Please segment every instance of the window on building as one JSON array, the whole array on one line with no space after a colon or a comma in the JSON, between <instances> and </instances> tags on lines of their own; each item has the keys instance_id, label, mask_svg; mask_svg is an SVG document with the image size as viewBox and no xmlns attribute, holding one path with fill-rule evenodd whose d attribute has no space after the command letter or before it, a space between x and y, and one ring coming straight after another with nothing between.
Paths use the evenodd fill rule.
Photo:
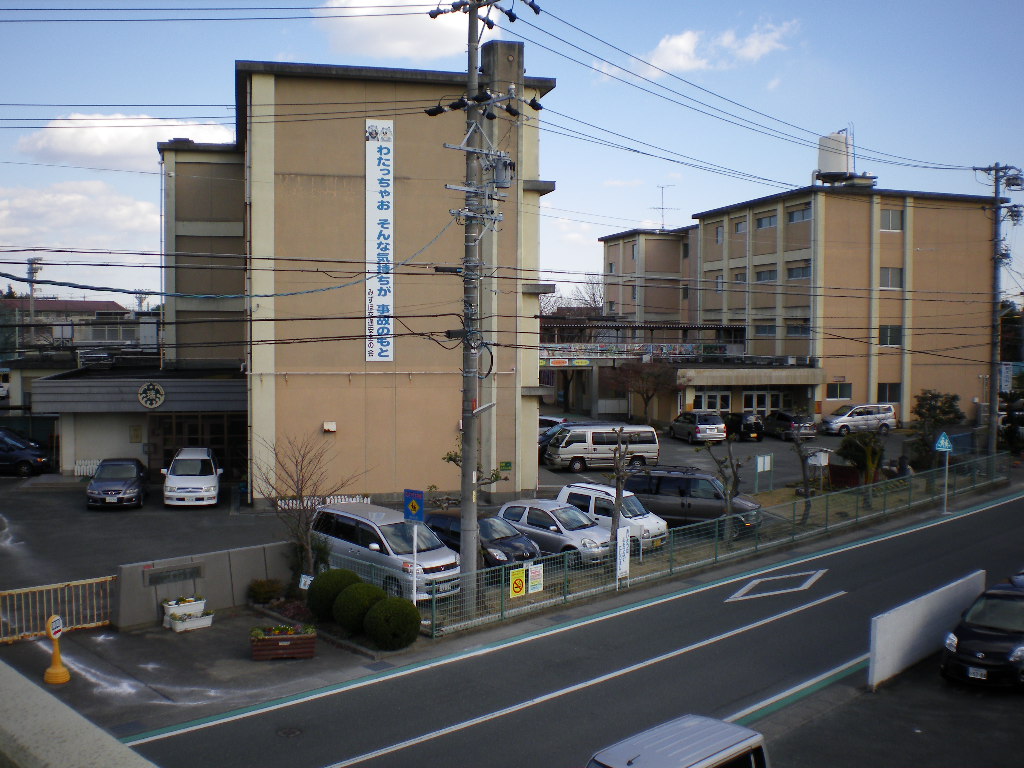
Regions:
<instances>
[{"instance_id":1,"label":"window on building","mask_svg":"<svg viewBox=\"0 0 1024 768\"><path fill-rule=\"evenodd\" d=\"M684 284L681 288L682 299L687 300L689 297L689 286Z\"/></svg>"},{"instance_id":2,"label":"window on building","mask_svg":"<svg viewBox=\"0 0 1024 768\"><path fill-rule=\"evenodd\" d=\"M787 211L787 223L796 223L811 220L812 217L810 205L808 207Z\"/></svg>"},{"instance_id":3,"label":"window on building","mask_svg":"<svg viewBox=\"0 0 1024 768\"><path fill-rule=\"evenodd\" d=\"M734 223L734 232L737 234L741 234L746 233L747 229L747 222L744 220L739 220Z\"/></svg>"},{"instance_id":4,"label":"window on building","mask_svg":"<svg viewBox=\"0 0 1024 768\"><path fill-rule=\"evenodd\" d=\"M776 333L776 324L754 324L754 336L763 336L774 337Z\"/></svg>"},{"instance_id":5,"label":"window on building","mask_svg":"<svg viewBox=\"0 0 1024 768\"><path fill-rule=\"evenodd\" d=\"M694 397L694 410L711 410L728 411L731 407L731 393L727 392L713 391L697 391Z\"/></svg>"},{"instance_id":6,"label":"window on building","mask_svg":"<svg viewBox=\"0 0 1024 768\"><path fill-rule=\"evenodd\" d=\"M902 346L902 325L881 325L879 329L879 344L882 346Z\"/></svg>"},{"instance_id":7,"label":"window on building","mask_svg":"<svg viewBox=\"0 0 1024 768\"><path fill-rule=\"evenodd\" d=\"M852 383L843 382L826 383L826 399L852 399Z\"/></svg>"},{"instance_id":8,"label":"window on building","mask_svg":"<svg viewBox=\"0 0 1024 768\"><path fill-rule=\"evenodd\" d=\"M792 280L799 279L806 279L811 277L811 269L810 265L802 265L798 266L787 267L787 277Z\"/></svg>"},{"instance_id":9,"label":"window on building","mask_svg":"<svg viewBox=\"0 0 1024 768\"><path fill-rule=\"evenodd\" d=\"M792 319L787 321L786 330L787 337L808 337L812 334L809 319Z\"/></svg>"},{"instance_id":10,"label":"window on building","mask_svg":"<svg viewBox=\"0 0 1024 768\"><path fill-rule=\"evenodd\" d=\"M638 243L631 243L631 258L636 261L638 254Z\"/></svg>"},{"instance_id":11,"label":"window on building","mask_svg":"<svg viewBox=\"0 0 1024 768\"><path fill-rule=\"evenodd\" d=\"M746 283L747 279L747 275L746 271L739 271L734 274L734 282L739 283Z\"/></svg>"},{"instance_id":12,"label":"window on building","mask_svg":"<svg viewBox=\"0 0 1024 768\"><path fill-rule=\"evenodd\" d=\"M631 299L635 301L637 298L638 294L638 290L636 285L632 285L634 286L631 286Z\"/></svg>"},{"instance_id":13,"label":"window on building","mask_svg":"<svg viewBox=\"0 0 1024 768\"><path fill-rule=\"evenodd\" d=\"M611 274L615 274L615 266L614 262L609 262L608 265L608 273Z\"/></svg>"},{"instance_id":14,"label":"window on building","mask_svg":"<svg viewBox=\"0 0 1024 768\"><path fill-rule=\"evenodd\" d=\"M682 244L682 258L685 259L689 258L690 254L690 247L688 241L684 241Z\"/></svg>"},{"instance_id":15,"label":"window on building","mask_svg":"<svg viewBox=\"0 0 1024 768\"><path fill-rule=\"evenodd\" d=\"M778 216L775 213L770 215L760 216L756 218L756 228L759 229L772 228L777 227Z\"/></svg>"},{"instance_id":16,"label":"window on building","mask_svg":"<svg viewBox=\"0 0 1024 768\"><path fill-rule=\"evenodd\" d=\"M778 270L773 268L771 269L756 270L755 277L756 282L769 282L776 281L778 277Z\"/></svg>"},{"instance_id":17,"label":"window on building","mask_svg":"<svg viewBox=\"0 0 1024 768\"><path fill-rule=\"evenodd\" d=\"M880 270L880 288L903 288L903 268L882 267Z\"/></svg>"},{"instance_id":18,"label":"window on building","mask_svg":"<svg viewBox=\"0 0 1024 768\"><path fill-rule=\"evenodd\" d=\"M616 305L615 301L609 301L608 304L608 311L609 315L614 313L616 309Z\"/></svg>"},{"instance_id":19,"label":"window on building","mask_svg":"<svg viewBox=\"0 0 1024 768\"><path fill-rule=\"evenodd\" d=\"M724 285L724 277L721 275L717 275L715 278L715 293L722 293Z\"/></svg>"},{"instance_id":20,"label":"window on building","mask_svg":"<svg viewBox=\"0 0 1024 768\"><path fill-rule=\"evenodd\" d=\"M724 240L724 228L721 224L715 227L715 244L722 244Z\"/></svg>"},{"instance_id":21,"label":"window on building","mask_svg":"<svg viewBox=\"0 0 1024 768\"><path fill-rule=\"evenodd\" d=\"M883 383L879 382L877 392L877 402L882 403L899 403L901 400L901 383Z\"/></svg>"},{"instance_id":22,"label":"window on building","mask_svg":"<svg viewBox=\"0 0 1024 768\"><path fill-rule=\"evenodd\" d=\"M902 231L904 227L903 224L903 211L898 209L881 209L881 220L880 229L883 231Z\"/></svg>"}]
</instances>

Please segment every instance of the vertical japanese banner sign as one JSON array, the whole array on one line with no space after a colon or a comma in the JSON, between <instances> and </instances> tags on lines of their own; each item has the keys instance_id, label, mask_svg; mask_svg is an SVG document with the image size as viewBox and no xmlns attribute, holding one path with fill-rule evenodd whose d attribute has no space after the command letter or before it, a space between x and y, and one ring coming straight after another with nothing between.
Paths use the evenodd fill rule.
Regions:
<instances>
[{"instance_id":1,"label":"vertical japanese banner sign","mask_svg":"<svg viewBox=\"0 0 1024 768\"><path fill-rule=\"evenodd\" d=\"M382 120L367 120L365 135L366 148L365 161L366 196L365 207L366 236L365 241L366 277L365 289L366 301L366 362L385 362L394 360L393 337L394 294L393 267L395 255L393 217L395 200L394 193L394 121Z\"/></svg>"}]
</instances>

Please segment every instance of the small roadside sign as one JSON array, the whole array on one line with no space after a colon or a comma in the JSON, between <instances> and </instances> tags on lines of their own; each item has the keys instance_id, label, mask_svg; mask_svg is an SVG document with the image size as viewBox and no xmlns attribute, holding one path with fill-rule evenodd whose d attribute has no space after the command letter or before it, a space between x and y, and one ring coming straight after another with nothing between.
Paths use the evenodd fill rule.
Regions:
<instances>
[{"instance_id":1,"label":"small roadside sign","mask_svg":"<svg viewBox=\"0 0 1024 768\"><path fill-rule=\"evenodd\" d=\"M63 623L62 618L58 615L51 615L47 621L47 634L50 638L55 640L59 638L63 631Z\"/></svg>"},{"instance_id":2,"label":"small roadside sign","mask_svg":"<svg viewBox=\"0 0 1024 768\"><path fill-rule=\"evenodd\" d=\"M423 522L424 518L424 491L404 489L404 500L405 520L412 522Z\"/></svg>"},{"instance_id":3,"label":"small roadside sign","mask_svg":"<svg viewBox=\"0 0 1024 768\"><path fill-rule=\"evenodd\" d=\"M947 434L945 432L941 433L934 446L934 450L940 452L951 452L953 448L951 441Z\"/></svg>"}]
</instances>

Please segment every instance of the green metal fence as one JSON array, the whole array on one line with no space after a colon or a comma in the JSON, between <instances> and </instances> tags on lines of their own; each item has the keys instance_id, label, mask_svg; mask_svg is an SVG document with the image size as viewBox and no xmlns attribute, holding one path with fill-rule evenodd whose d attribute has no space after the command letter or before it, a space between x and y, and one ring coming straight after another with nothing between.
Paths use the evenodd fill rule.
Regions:
<instances>
[{"instance_id":1,"label":"green metal fence","mask_svg":"<svg viewBox=\"0 0 1024 768\"><path fill-rule=\"evenodd\" d=\"M628 578L616 579L614 561L590 565L579 563L572 553L546 556L533 561L478 571L472 581L463 574L460 592L420 602L425 632L437 636L497 622L615 590L621 590L656 579L662 579L822 535L870 521L920 509L933 509L937 517L942 513L944 492L950 498L982 491L1009 480L1010 457L1004 454L959 461L949 466L948 481L943 468L906 477L810 497L763 509L759 525L749 530L726 518L671 529L663 547L630 556Z\"/></svg>"}]
</instances>

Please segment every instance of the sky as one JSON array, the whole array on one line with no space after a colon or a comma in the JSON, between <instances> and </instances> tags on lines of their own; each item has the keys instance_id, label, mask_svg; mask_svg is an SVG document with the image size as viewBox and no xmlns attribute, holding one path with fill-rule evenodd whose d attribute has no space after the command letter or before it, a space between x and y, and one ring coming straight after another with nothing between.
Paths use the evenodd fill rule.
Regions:
<instances>
[{"instance_id":1,"label":"sky","mask_svg":"<svg viewBox=\"0 0 1024 768\"><path fill-rule=\"evenodd\" d=\"M999 163L1024 167L1024 101L1020 97L1015 38L1024 26L1024 4L1020 0L809 3L804 1L627 3L604 0L538 0L539 16L520 0L499 0L519 18L514 23L495 10L492 37L525 42L526 74L555 79L558 86L542 100L540 177L558 184L541 202L541 265L565 294L604 264L599 237L635 228L678 227L693 223L692 214L808 185L817 163L817 137L843 128L854 136L857 172L877 175L879 188L992 195L992 177L971 169ZM133 290L151 291L147 306L159 304L160 180L156 142L182 136L207 143L233 141L234 61L247 60L465 71L466 15L456 12L429 19L431 4L400 0L216 0L19 1L0 4L0 39L4 68L0 108L0 273L25 278L29 256L42 258L39 277L82 286L38 285L36 296L109 299L134 308ZM1024 292L1020 257L1003 271L1003 291L1014 298ZM1024 244L1019 226L1003 229L1012 254ZM28 284L0 275L0 288L26 292Z\"/></svg>"}]
</instances>

